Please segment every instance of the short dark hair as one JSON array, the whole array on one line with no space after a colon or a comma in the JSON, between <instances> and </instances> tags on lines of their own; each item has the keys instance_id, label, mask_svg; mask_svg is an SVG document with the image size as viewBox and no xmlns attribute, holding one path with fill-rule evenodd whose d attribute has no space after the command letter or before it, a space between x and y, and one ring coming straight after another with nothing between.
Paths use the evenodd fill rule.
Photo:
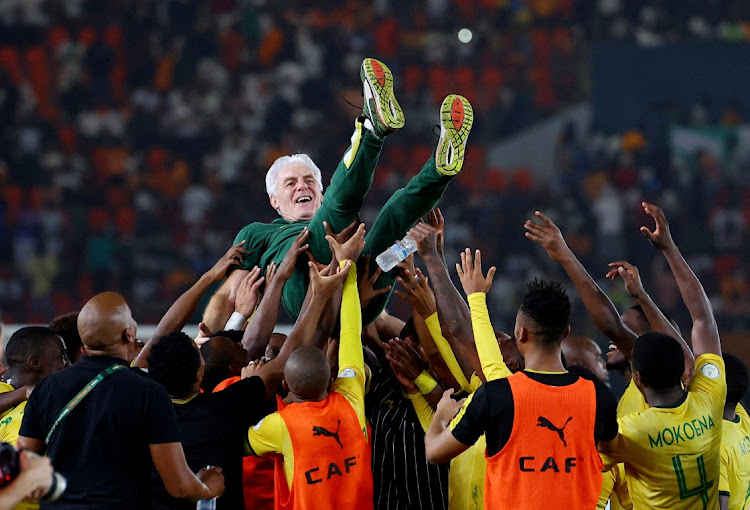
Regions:
<instances>
[{"instance_id":1,"label":"short dark hair","mask_svg":"<svg viewBox=\"0 0 750 510\"><path fill-rule=\"evenodd\" d=\"M741 401L750 386L750 375L747 367L741 359L729 353L724 352L723 356L725 367L727 386L726 404L735 405Z\"/></svg>"},{"instance_id":2,"label":"short dark hair","mask_svg":"<svg viewBox=\"0 0 750 510\"><path fill-rule=\"evenodd\" d=\"M196 380L201 361L200 354L193 341L189 336L181 332L173 332L156 341L152 348L148 358L149 374L153 380L163 385L171 396L179 398L189 395L192 391L193 385Z\"/></svg>"},{"instance_id":3,"label":"short dark hair","mask_svg":"<svg viewBox=\"0 0 750 510\"><path fill-rule=\"evenodd\" d=\"M656 332L649 332L637 338L634 344L631 361L633 366L633 370L639 372L643 384L656 392L662 392L679 387L681 379L685 369L684 355L680 343L670 336Z\"/></svg>"},{"instance_id":4,"label":"short dark hair","mask_svg":"<svg viewBox=\"0 0 750 510\"><path fill-rule=\"evenodd\" d=\"M220 337L225 337L237 343L242 341L244 333L244 331L238 330L224 330L211 334L209 338Z\"/></svg>"},{"instance_id":5,"label":"short dark hair","mask_svg":"<svg viewBox=\"0 0 750 510\"><path fill-rule=\"evenodd\" d=\"M78 331L77 322L79 312L71 312L54 318L48 327L64 339L67 355L69 360L74 363L80 358L81 352L81 348L83 344Z\"/></svg>"},{"instance_id":6,"label":"short dark hair","mask_svg":"<svg viewBox=\"0 0 750 510\"><path fill-rule=\"evenodd\" d=\"M231 376L230 366L232 359L227 350L223 349L217 349L211 341L211 336L209 340L202 344L200 348L200 352L205 362L205 368L204 377L200 388L207 392L212 392L215 387L220 383ZM216 337L224 337L224 335L216 335Z\"/></svg>"},{"instance_id":7,"label":"short dark hair","mask_svg":"<svg viewBox=\"0 0 750 510\"><path fill-rule=\"evenodd\" d=\"M638 304L630 306L629 310L635 311L639 317L638 321L640 330L644 333L647 332L652 331L653 329L643 309L642 305ZM675 328L677 332L681 334L681 331L676 321L672 318L668 312L661 307L657 306L658 309L671 325Z\"/></svg>"},{"instance_id":8,"label":"short dark hair","mask_svg":"<svg viewBox=\"0 0 750 510\"><path fill-rule=\"evenodd\" d=\"M559 344L563 338L569 325L571 310L571 302L561 282L540 280L535 279L527 284L527 290L522 300L519 311L533 321L541 329L533 333L539 336L549 345Z\"/></svg>"},{"instance_id":9,"label":"short dark hair","mask_svg":"<svg viewBox=\"0 0 750 510\"><path fill-rule=\"evenodd\" d=\"M58 337L57 333L49 328L40 326L28 326L20 329L13 333L8 342L6 348L6 358L9 368L25 363L31 357L39 357L46 346L49 340Z\"/></svg>"}]
</instances>

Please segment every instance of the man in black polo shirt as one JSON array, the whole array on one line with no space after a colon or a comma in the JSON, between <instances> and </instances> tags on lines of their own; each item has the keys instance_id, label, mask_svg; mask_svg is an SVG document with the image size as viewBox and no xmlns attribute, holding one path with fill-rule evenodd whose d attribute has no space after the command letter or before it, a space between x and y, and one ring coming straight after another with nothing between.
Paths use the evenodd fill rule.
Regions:
<instances>
[{"instance_id":1,"label":"man in black polo shirt","mask_svg":"<svg viewBox=\"0 0 750 510\"><path fill-rule=\"evenodd\" d=\"M329 267L319 272L311 262L307 304L294 329L282 347L277 357L262 366L251 377L243 379L216 393L199 393L205 370L205 363L196 344L183 333L173 333L158 339L151 339L144 350L148 355L147 362L150 376L165 387L171 397L178 416L181 437L189 466L194 469L209 465L221 466L226 477L226 494L217 500L217 509L231 510L244 508L242 488L242 455L247 452L247 430L276 409L275 394L282 380L287 359L300 346L316 337L315 332L320 328L321 316L330 305L327 301L339 290L346 275L345 270L328 276ZM193 508L168 496L154 474L152 480L155 510ZM288 259L290 268L299 253L293 249ZM276 285L283 286L286 277L277 275ZM298 246L304 241L304 236L298 236Z\"/></svg>"},{"instance_id":2,"label":"man in black polo shirt","mask_svg":"<svg viewBox=\"0 0 750 510\"><path fill-rule=\"evenodd\" d=\"M267 415L276 410L275 399L266 400L266 388L262 377L245 378L217 393L200 393L205 363L196 344L185 333L170 333L152 346L148 360L149 374L152 379L163 385L171 397L178 419L181 439L189 466L195 470L210 465L222 467L226 483L226 491L217 502L217 509L244 509L242 486L242 457L245 450L247 430ZM152 472L154 510L194 509L195 505L187 501L179 501L169 496L156 472Z\"/></svg>"},{"instance_id":3,"label":"man in black polo shirt","mask_svg":"<svg viewBox=\"0 0 750 510\"><path fill-rule=\"evenodd\" d=\"M129 510L151 508L148 479L152 459L171 495L193 501L214 497L222 493L224 485L220 470L214 469L199 472L197 478L189 469L179 440L176 417L168 396L162 387L135 370L128 369L126 360L134 348L137 326L124 299L117 294L106 292L93 297L81 310L77 326L87 353L76 365L47 377L37 385L28 402L20 433L19 446L40 453L46 452L56 468L68 481L67 490L56 504L42 503L40 508ZM109 368L111 372L80 400L65 418L60 412L91 382Z\"/></svg>"}]
</instances>

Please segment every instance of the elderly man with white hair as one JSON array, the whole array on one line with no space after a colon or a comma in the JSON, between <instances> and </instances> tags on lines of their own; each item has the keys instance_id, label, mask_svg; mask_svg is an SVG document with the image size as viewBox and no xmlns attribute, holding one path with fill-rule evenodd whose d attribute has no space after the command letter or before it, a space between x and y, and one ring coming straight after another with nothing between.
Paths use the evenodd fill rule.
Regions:
<instances>
[{"instance_id":1,"label":"elderly man with white hair","mask_svg":"<svg viewBox=\"0 0 750 510\"><path fill-rule=\"evenodd\" d=\"M222 329L232 312L235 292L243 278L256 266L262 269L272 262L279 264L299 233L305 228L309 229L309 250L318 262L329 263L332 257L325 235L324 221L335 232L340 232L355 220L372 183L375 169L385 137L404 126L404 115L393 93L393 77L387 66L378 60L366 58L361 67L364 98L363 113L356 120L351 142L336 170L324 197L321 172L309 156L302 154L279 157L266 173L266 189L272 206L281 217L270 223L252 223L243 228L235 238L235 244L245 241L242 247L249 252L243 262L229 274L225 282L212 298L204 314L204 322L211 330ZM452 178L460 172L463 163L468 135L473 122L472 106L464 97L452 94L445 98L440 109L441 133L436 150L418 174L388 200L369 229L363 254L376 256L405 235L406 231L436 206ZM304 300L308 283L308 271L305 263L286 283L282 295L282 304L293 317L298 316ZM386 292L372 300L363 311L364 325L372 322L384 308L391 294ZM395 271L380 275L374 288L383 288L394 282Z\"/></svg>"}]
</instances>

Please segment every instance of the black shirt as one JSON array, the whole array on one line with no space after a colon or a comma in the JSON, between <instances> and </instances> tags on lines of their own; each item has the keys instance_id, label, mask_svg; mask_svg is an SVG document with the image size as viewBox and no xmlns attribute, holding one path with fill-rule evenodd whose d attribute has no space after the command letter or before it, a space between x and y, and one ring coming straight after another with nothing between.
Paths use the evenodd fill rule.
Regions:
<instances>
[{"instance_id":1,"label":"black shirt","mask_svg":"<svg viewBox=\"0 0 750 510\"><path fill-rule=\"evenodd\" d=\"M265 401L265 386L263 380L257 376L239 381L217 393L200 393L188 401L173 400L180 430L180 437L188 464L194 472L209 465L221 467L225 480L225 492L217 501L217 509L244 509L242 485L242 458L245 451L248 429L276 409L274 400ZM155 468L152 472L153 501L155 510L172 509L195 509L195 503L174 499L167 493Z\"/></svg>"},{"instance_id":2,"label":"black shirt","mask_svg":"<svg viewBox=\"0 0 750 510\"><path fill-rule=\"evenodd\" d=\"M380 366L372 370L371 387L366 397L366 414L370 420L373 434L372 453L372 465L374 488L374 510L439 510L448 508L448 464L432 465L426 459L424 443L424 433L411 401L403 396L401 386L390 371Z\"/></svg>"},{"instance_id":3,"label":"black shirt","mask_svg":"<svg viewBox=\"0 0 750 510\"><path fill-rule=\"evenodd\" d=\"M176 416L167 393L163 387L143 375L140 370L127 368L115 372L100 382L58 425L48 445L47 452L55 469L67 478L67 489L56 504L42 503L40 508L129 510L151 508L148 476L151 465L150 444L179 442ZM37 384L29 399L19 435L43 441L59 413L80 390L106 368L114 364L128 365L124 359L101 356L84 356L75 365L50 375Z\"/></svg>"},{"instance_id":4,"label":"black shirt","mask_svg":"<svg viewBox=\"0 0 750 510\"><path fill-rule=\"evenodd\" d=\"M473 445L482 433L486 434L487 456L491 457L501 450L509 439L513 428L514 414L514 402L510 384L506 378L486 382L474 393L471 403L466 407L464 415L452 432L455 438L467 445ZM553 374L524 371L523 374L538 382L551 386L564 386L574 384L580 377L594 381L596 396L596 412L594 432L595 443L601 439L607 441L614 439L618 433L617 412L617 401L610 389L597 378L591 371L579 366L570 366L567 373Z\"/></svg>"}]
</instances>

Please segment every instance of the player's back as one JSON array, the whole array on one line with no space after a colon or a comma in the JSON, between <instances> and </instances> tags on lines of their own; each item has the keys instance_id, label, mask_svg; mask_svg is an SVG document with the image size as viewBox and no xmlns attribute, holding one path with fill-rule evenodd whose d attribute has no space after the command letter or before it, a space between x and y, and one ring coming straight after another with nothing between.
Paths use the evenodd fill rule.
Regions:
<instances>
[{"instance_id":1,"label":"player's back","mask_svg":"<svg viewBox=\"0 0 750 510\"><path fill-rule=\"evenodd\" d=\"M743 406L737 405L736 416L734 421L724 420L721 453L722 467L721 492L729 492L729 510L750 510L750 418Z\"/></svg>"},{"instance_id":2,"label":"player's back","mask_svg":"<svg viewBox=\"0 0 750 510\"><path fill-rule=\"evenodd\" d=\"M723 401L704 391L688 391L682 400L672 407L652 407L642 412L630 414L620 420L621 441L625 443L620 455L625 462L627 482L635 508L668 508L672 510L718 508L719 470L722 428Z\"/></svg>"},{"instance_id":3,"label":"player's back","mask_svg":"<svg viewBox=\"0 0 750 510\"><path fill-rule=\"evenodd\" d=\"M345 397L334 391L323 401L295 403L284 407L279 413L283 420L293 448L294 464L291 485L288 490L280 483L282 470L278 468L276 508L312 509L317 508L373 508L373 488L369 442L366 434L360 426L356 413Z\"/></svg>"}]
</instances>

